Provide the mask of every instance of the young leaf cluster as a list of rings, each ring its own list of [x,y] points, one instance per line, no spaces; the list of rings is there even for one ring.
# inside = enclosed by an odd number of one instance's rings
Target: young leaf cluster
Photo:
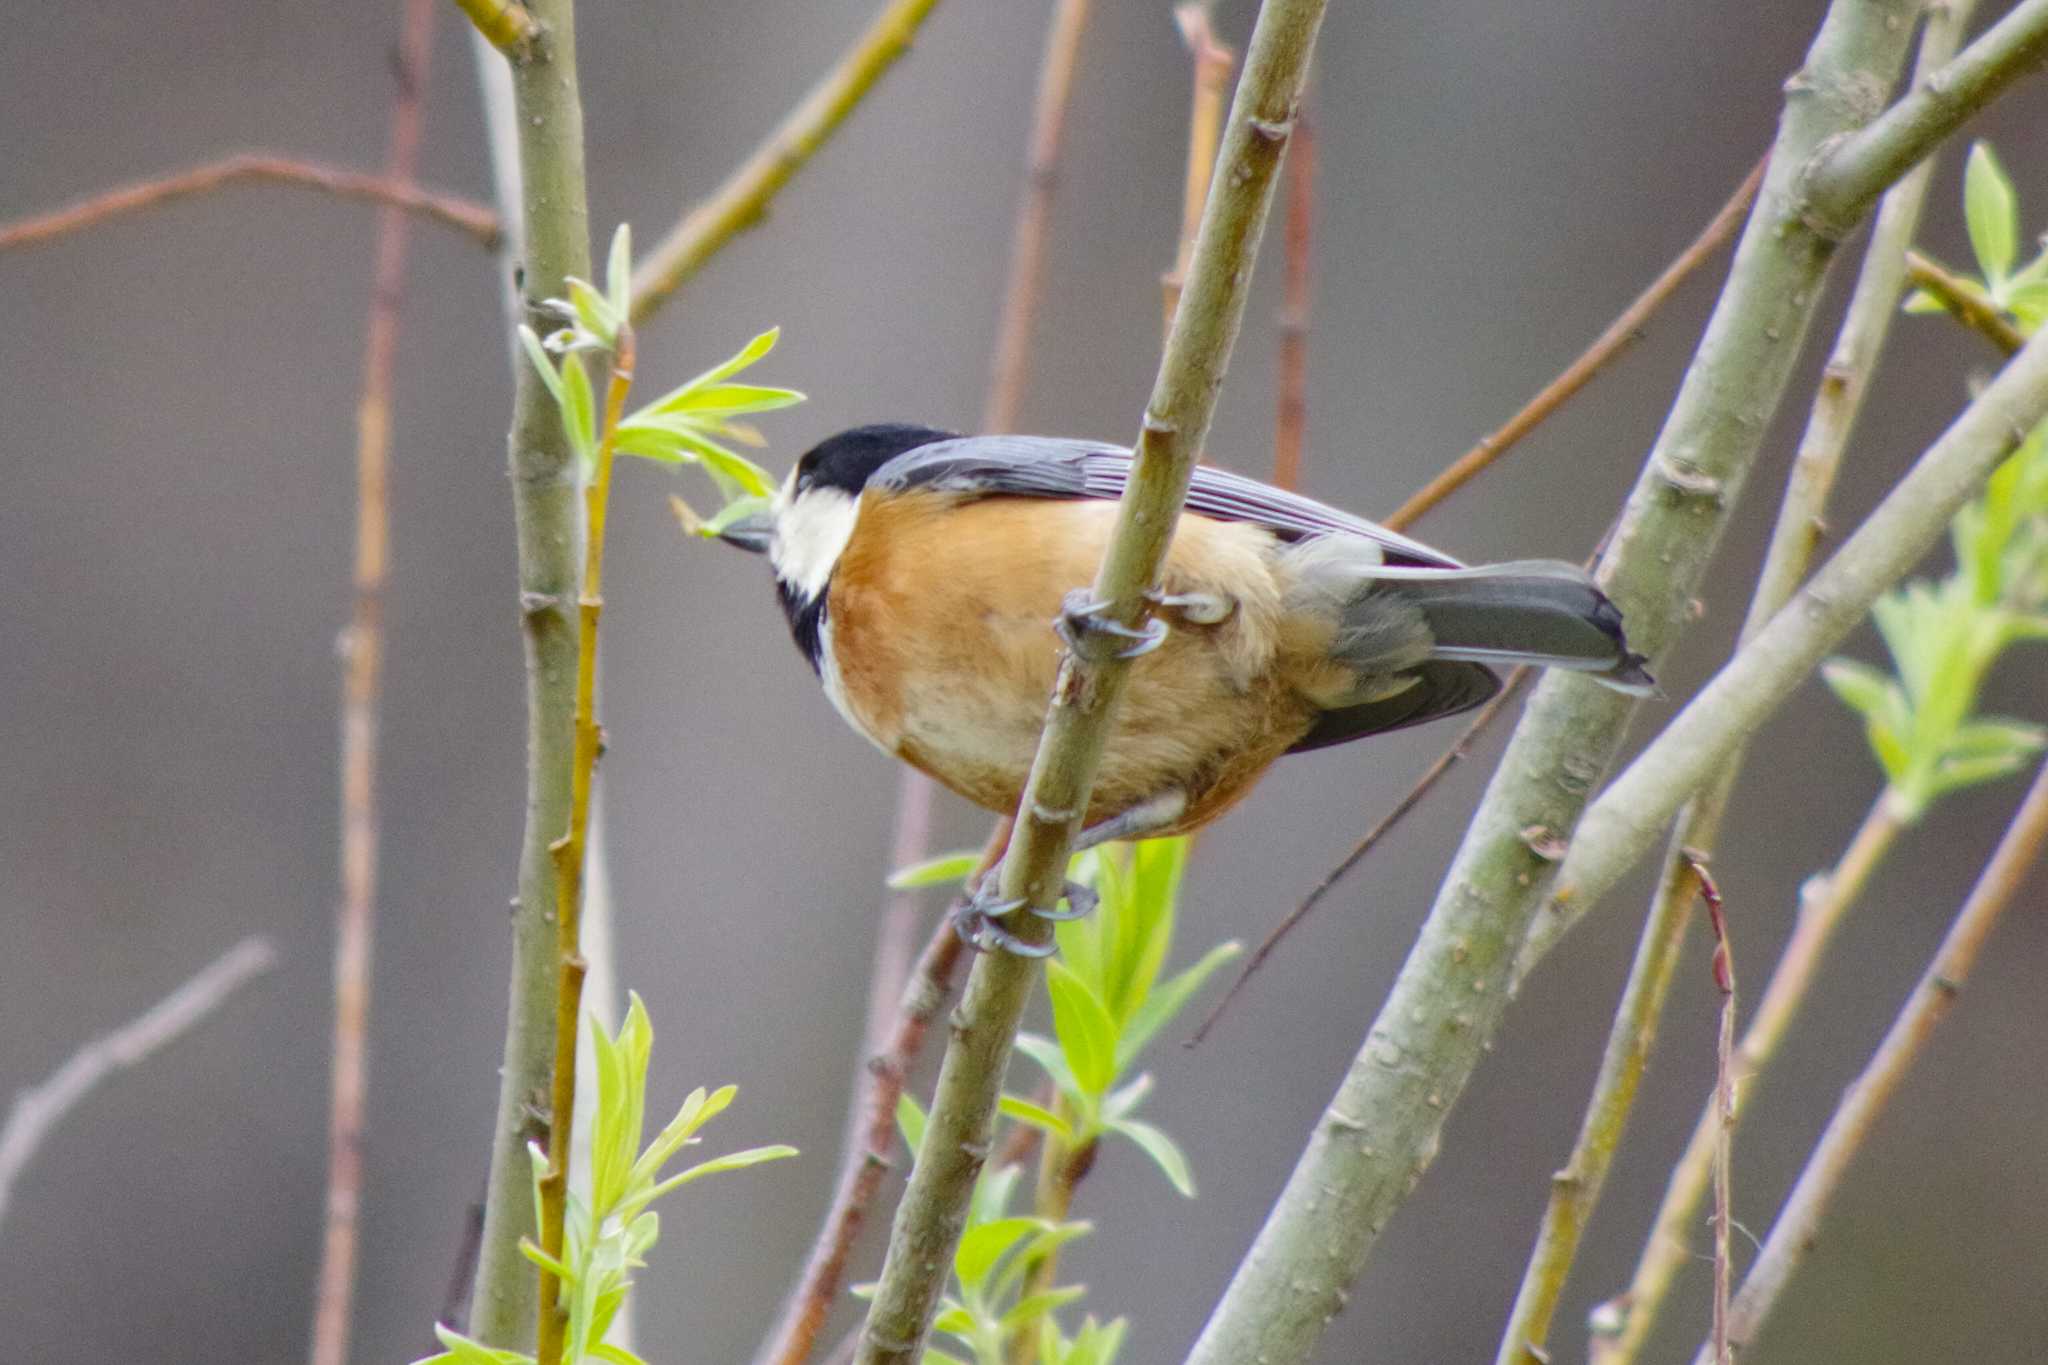
[[[1880,599],[1871,612],[1894,663],[1892,674],[1846,658],[1829,661],[1822,674],[1838,696],[1863,716],[1870,744],[1888,779],[1895,808],[1903,820],[1918,819],[1933,801],[1955,790],[2008,775],[2028,763],[2048,740],[2048,732],[2034,723],[1975,715],[1977,698],[1986,675],[2010,645],[2048,636],[2048,426],[2037,427],[1989,479],[1982,495],[1959,511],[1950,530],[1957,566],[1944,580],[1912,582]],[[1965,217],[1987,299],[2029,332],[2048,314],[2048,249],[2017,270],[2018,212],[2014,188],[1987,144],[1973,146],[1965,173]]]
[[[1980,141],[1973,144],[1965,167],[1964,200],[1966,227],[1980,275],[1969,283],[1982,295],[1978,301],[2013,321],[2023,333],[2030,334],[2048,317],[2048,243],[2037,243],[2037,253],[2024,266],[2017,263],[2021,238],[2017,192],[1989,144]],[[1910,294],[1904,307],[1915,314],[1944,312],[1943,304],[1923,289]]]
[[[1002,1112],[1040,1128],[1074,1151],[1083,1149],[1108,1133],[1127,1138],[1147,1154],[1185,1197],[1195,1193],[1190,1165],[1177,1144],[1162,1130],[1133,1114],[1153,1086],[1149,1074],[1131,1075],[1138,1054],[1191,999],[1215,969],[1241,951],[1235,941],[1217,945],[1192,966],[1162,981],[1161,974],[1171,943],[1188,847],[1185,837],[1110,848],[1079,860],[1076,872],[1093,886],[1101,900],[1095,914],[1058,925],[1059,956],[1048,961],[1046,978],[1055,1038],[1023,1032],[1016,1044],[1052,1080],[1060,1101],[1052,1110],[1017,1096],[1003,1096]]]
[[[933,1327],[969,1350],[975,1365],[1006,1365],[1010,1343],[1024,1328],[1038,1328],[1042,1365],[1111,1365],[1126,1327],[1121,1318],[1105,1326],[1090,1317],[1071,1341],[1060,1334],[1054,1312],[1086,1294],[1084,1285],[1064,1286],[1036,1293],[1025,1292],[1025,1273],[1034,1261],[1091,1230],[1089,1223],[1010,1214],[1023,1169],[1015,1164],[986,1167],[978,1178],[968,1206],[965,1229],[954,1254],[947,1293],[942,1296]],[[913,1157],[923,1143],[926,1114],[914,1099],[903,1094],[897,1104],[897,1124]],[[934,1346],[925,1349],[923,1365],[966,1365],[960,1358]],[[853,1292],[865,1298],[873,1286],[858,1286]]]
[[[520,1247],[528,1259],[550,1271],[559,1282],[569,1323],[563,1360],[571,1365],[590,1360],[611,1365],[646,1365],[637,1354],[604,1340],[632,1283],[629,1273],[645,1266],[645,1254],[657,1243],[661,1224],[650,1206],[663,1196],[702,1177],[796,1155],[796,1148],[777,1144],[728,1153],[664,1177],[663,1170],[679,1151],[700,1141],[698,1131],[731,1104],[738,1091],[729,1085],[711,1093],[696,1088],[653,1140],[642,1148],[647,1076],[654,1036],[642,1000],[634,993],[624,1020],[615,1036],[590,1020],[597,1063],[598,1109],[590,1138],[591,1184],[588,1200],[570,1195],[564,1259],[556,1262],[528,1240]],[[530,1365],[532,1356],[484,1345],[439,1324],[435,1331],[445,1350],[415,1365]],[[530,1147],[536,1184],[547,1169],[547,1156],[537,1144]]]
[[[775,483],[765,470],[723,443],[729,441],[756,446],[764,443],[759,431],[741,419],[750,414],[782,409],[805,400],[796,390],[730,381],[768,355],[779,339],[779,328],[754,336],[738,353],[621,418],[614,437],[617,452],[675,466],[695,465],[707,472],[723,499],[719,512],[691,529],[713,536],[734,520],[766,505]],[[587,352],[615,358],[630,330],[629,315],[631,267],[629,228],[622,224],[613,238],[603,291],[576,277],[567,278],[568,299],[548,299],[542,306],[564,322],[544,339],[523,325],[519,333],[522,346],[557,405],[568,441],[589,470],[596,460],[601,430],[593,383],[581,357]]]

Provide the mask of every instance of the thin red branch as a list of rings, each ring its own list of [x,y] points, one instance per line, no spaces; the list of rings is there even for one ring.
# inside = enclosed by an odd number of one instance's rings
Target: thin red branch
[[[1170,330],[1193,258],[1194,246],[1220,144],[1229,78],[1236,61],[1234,50],[1216,40],[1209,15],[1213,0],[1191,0],[1174,8],[1174,17],[1192,59],[1192,91],[1181,225],[1174,262],[1162,279],[1164,323]]]
[[[1714,1365],[1733,1365],[1728,1323],[1733,1274],[1732,1241],[1732,1137],[1736,1118],[1735,977],[1723,897],[1702,853],[1689,848],[1682,854],[1694,877],[1707,912],[1715,946],[1711,962],[1713,980],[1721,999],[1717,1039],[1714,1096],[1715,1131],[1713,1156],[1714,1232],[1714,1283],[1711,1336]]]
[[[500,220],[488,206],[447,193],[424,189],[401,177],[365,173],[271,153],[242,152],[196,167],[115,187],[58,209],[0,225],[0,252],[36,245],[98,225],[112,219],[214,191],[242,181],[270,181],[319,190],[337,196],[367,201],[415,214],[468,235],[485,248],[495,250],[500,240]]]
[[[1315,152],[1314,129],[1305,111],[1298,115],[1286,167],[1286,215],[1284,245],[1284,298],[1279,321],[1278,390],[1272,479],[1277,486],[1291,490],[1299,487],[1305,446],[1307,403],[1307,349],[1311,301]]]
[[[1405,529],[1499,459],[1580,390],[1613,359],[1637,339],[1646,323],[1689,276],[1712,257],[1741,228],[1763,175],[1765,163],[1759,162],[1691,244],[1562,372],[1501,427],[1478,442],[1384,520],[1389,529]]]
[[[341,735],[340,892],[335,918],[334,1001],[324,1229],[309,1356],[312,1365],[347,1365],[362,1200],[362,1142],[366,1118],[368,1031],[378,870],[377,773],[382,671],[384,602],[389,573],[391,392],[410,220],[403,208],[388,204],[379,215],[357,419],[357,521],[351,622],[345,634]],[[417,172],[424,115],[422,92],[431,63],[435,0],[404,0],[386,172],[391,183],[409,184]]]

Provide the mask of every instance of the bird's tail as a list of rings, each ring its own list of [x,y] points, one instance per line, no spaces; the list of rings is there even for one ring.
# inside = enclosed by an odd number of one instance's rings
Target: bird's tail
[[[1374,589],[1422,612],[1432,639],[1432,658],[1483,663],[1530,664],[1583,671],[1614,689],[1635,695],[1654,695],[1657,686],[1645,667],[1645,657],[1628,649],[1620,612],[1580,567],[1559,561],[1534,560],[1458,569],[1376,567],[1367,575]]]

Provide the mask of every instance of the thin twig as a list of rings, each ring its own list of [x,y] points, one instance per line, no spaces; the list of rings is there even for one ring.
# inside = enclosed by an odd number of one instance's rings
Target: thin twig
[[[1162,278],[1164,327],[1170,329],[1186,282],[1220,144],[1226,89],[1235,61],[1234,51],[1216,40],[1211,21],[1212,0],[1190,0],[1175,7],[1173,16],[1191,56],[1192,90],[1181,224],[1174,262]]]
[[[1847,1091],[1791,1192],[1731,1308],[1727,1336],[1738,1351],[1752,1344],[1795,1270],[1815,1246],[1829,1202],[1877,1120],[1965,984],[1982,947],[2001,913],[2010,905],[2048,844],[2048,766],[2043,766],[1928,967],[1863,1072]]]
[[[1734,1026],[1736,1007],[1736,982],[1723,898],[1702,857],[1689,853],[1685,857],[1707,911],[1715,946],[1712,956],[1712,979],[1721,998],[1717,1036],[1715,1082],[1711,1104],[1714,1120],[1712,1171],[1714,1199],[1714,1284],[1711,1336],[1715,1365],[1733,1365],[1729,1339],[1729,1307],[1733,1273],[1732,1240],[1732,1137],[1736,1119]]]
[[[1039,1132],[1039,1161],[1034,1183],[1033,1216],[1052,1226],[1068,1222],[1078,1187],[1094,1165],[1099,1142],[1092,1138],[1077,1147],[1051,1132]],[[1019,1301],[1052,1292],[1058,1284],[1059,1250],[1057,1243],[1037,1255],[1030,1267]],[[1008,1344],[1008,1365],[1033,1365],[1041,1359],[1040,1344],[1045,1318],[1033,1318],[1018,1328]],[[1049,1107],[1071,1125],[1077,1117],[1070,1104],[1057,1095]],[[1019,1123],[1018,1128],[1035,1127]]]
[[[275,965],[278,953],[266,937],[247,937],[137,1018],[79,1048],[45,1081],[17,1092],[0,1129],[0,1221],[4,1221],[15,1183],[56,1124],[111,1073],[137,1065],[205,1017],[248,980]]]
[[[2004,316],[1989,296],[1976,282],[1949,270],[1917,250],[1906,253],[1906,275],[1909,282],[1935,299],[1960,323],[1977,332],[2008,357],[2024,345],[2025,335]]]
[[[1555,1179],[1497,1358],[1504,1365],[1526,1365],[1545,1349],[1555,1313],[1628,1125],[1679,960],[1704,857],[1711,851],[1741,766],[1739,756],[1724,765],[1714,786],[1687,805],[1670,844],[1566,1171],[1572,1179]],[[1742,630],[1742,641],[1753,638],[1799,586],[1816,547],[1828,496],[1897,310],[1905,248],[1916,228],[1932,171],[1925,163],[1886,194],[1809,416]],[[1957,0],[1926,22],[1915,69],[1924,75],[1952,55],[1967,17],[1967,0]],[[1707,1114],[1698,1133],[1698,1184],[1704,1190],[1719,1119]],[[1528,962],[1551,925],[1539,918],[1518,958]],[[1617,1321],[1611,1312],[1598,1320],[1604,1325]]]
[[[890,0],[828,75],[790,112],[767,140],[704,201],[694,207],[643,259],[633,275],[632,320],[640,324],[733,237],[762,221],[775,194],[823,145],[886,72],[908,50],[917,31],[938,0]]]
[[[602,730],[596,715],[598,632],[604,607],[603,577],[609,502],[618,431],[636,367],[636,339],[631,324],[620,324],[609,358],[609,373],[600,436],[584,490],[585,557],[578,600],[578,640],[571,803],[566,833],[550,846],[555,860],[557,971],[555,1053],[551,1084],[547,1171],[537,1182],[540,1248],[553,1262],[565,1262],[567,1193],[573,1143],[578,1041],[583,987],[588,965],[580,950],[585,864],[593,787],[602,746]],[[555,1275],[542,1268],[536,1356],[538,1365],[561,1365],[568,1315],[559,1303]]]
[[[1397,531],[1408,527],[1504,455],[1595,377],[1605,366],[1642,335],[1642,329],[1684,281],[1717,253],[1739,230],[1760,185],[1768,160],[1766,155],[1749,173],[1700,233],[1575,360],[1498,429],[1483,438],[1397,508],[1384,524]]]
[[[1058,175],[1057,166],[1075,70],[1090,11],[1090,0],[1058,0],[1047,36],[1039,74],[1027,155],[1026,178],[1012,231],[1008,275],[1000,313],[981,430],[998,433],[1014,430],[1025,389],[1033,327],[1041,290],[1046,231]]]
[[[555,1056],[559,973],[554,859],[549,847],[570,824],[578,634],[571,617],[583,547],[576,461],[552,396],[530,364],[515,363],[509,458],[518,540],[518,571],[527,697],[525,817],[512,922],[511,988],[494,1125],[486,1221],[471,1315],[471,1335],[499,1349],[518,1349],[531,1340],[537,1315],[538,1278],[518,1246],[536,1228],[529,1142],[543,1138]],[[554,325],[539,303],[565,293],[564,276],[591,278],[582,112],[576,72],[574,0],[532,0],[528,8],[545,29],[546,41],[531,44],[524,60],[510,63],[519,144],[523,310],[537,331]]]
[[[456,5],[469,19],[479,34],[516,64],[525,61],[542,30],[534,14],[518,0],[455,0]]]
[[[1298,117],[1293,144],[1288,154],[1284,259],[1284,290],[1279,322],[1279,344],[1275,442],[1273,456],[1273,483],[1290,491],[1300,486],[1307,422],[1307,359],[1312,287],[1312,238],[1314,207],[1315,144],[1313,126],[1305,110]]]
[[[1185,290],[1145,414],[1132,471],[1092,594],[1107,614],[1127,624],[1144,618],[1143,592],[1157,579],[1243,314],[1256,251],[1324,7],[1323,0],[1265,0],[1261,7]],[[976,961],[959,1007],[921,1149],[894,1224],[888,1254],[856,1357],[864,1365],[917,1361],[961,1230],[965,1206],[987,1150],[1000,1087],[1021,1013],[1040,977],[1036,960],[996,951]],[[1089,661],[1071,656],[1064,660],[1000,881],[1002,898],[1047,909],[1061,896],[1070,841],[1089,813],[1090,794],[1109,719],[1128,670],[1128,660]],[[1012,918],[1009,931],[1033,946],[1049,940],[1052,925],[1027,912]]]
[[[1453,743],[1419,776],[1406,793],[1266,936],[1241,968],[1235,980],[1185,1044],[1190,1047],[1200,1043],[1277,946],[1377,844],[1403,820],[1456,764],[1467,756],[1472,745],[1535,673],[1530,667],[1520,665],[1510,673],[1499,692],[1480,709]]]
[[[1903,828],[1888,791],[1876,800],[1830,873],[1810,879],[1802,889],[1797,921],[1736,1050],[1738,1068],[1746,1085],[1752,1085],[1767,1068],[1806,995],[1835,928],[1857,900]],[[1685,1151],[1675,1164],[1628,1290],[1597,1311],[1589,1357],[1603,1365],[1618,1365],[1638,1359],[1679,1271],[1692,1259],[1692,1229],[1708,1191],[1721,1123],[1715,1103],[1703,1106]]]
[[[241,181],[269,181],[296,185],[399,209],[464,233],[487,249],[495,249],[500,239],[500,220],[488,206],[451,194],[421,188],[408,179],[365,173],[271,153],[243,152],[174,173],[125,184],[95,194],[58,209],[0,225],[0,252],[36,245],[99,225],[114,218],[207,193]]]
[[[364,343],[362,385],[356,415],[357,534],[354,554],[352,619],[344,635],[341,735],[340,892],[335,921],[333,1025],[327,1175],[321,1261],[317,1277],[309,1359],[313,1365],[345,1365],[348,1355],[362,1199],[362,1141],[366,1118],[368,1035],[379,852],[377,792],[385,597],[389,573],[391,396],[410,219],[394,205],[379,213],[370,305]],[[435,0],[404,0],[386,172],[391,181],[410,182],[417,172],[437,7]]]

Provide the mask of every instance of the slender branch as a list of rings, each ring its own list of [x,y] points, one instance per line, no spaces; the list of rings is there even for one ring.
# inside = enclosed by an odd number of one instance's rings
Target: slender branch
[[[1398,507],[1384,523],[1391,529],[1405,529],[1490,466],[1591,381],[1605,366],[1642,335],[1642,330],[1678,287],[1727,243],[1741,226],[1763,178],[1768,158],[1756,165],[1700,233],[1574,361],[1499,428],[1482,439]]]
[[[1816,1244],[1828,1203],[1880,1115],[1964,985],[1990,930],[2021,888],[2048,841],[2048,766],[2043,767],[1925,972],[1863,1072],[1849,1088],[1789,1196],[1731,1308],[1728,1335],[1738,1349],[1753,1342],[1795,1270]]]
[[[1933,297],[1959,322],[1977,332],[2007,356],[2015,352],[2025,343],[2025,334],[2005,318],[1986,292],[1974,281],[1952,272],[1918,251],[1908,251],[1906,255],[1906,276],[1910,283]]]
[[[362,1199],[362,1141],[366,1117],[368,1034],[378,870],[379,821],[376,801],[382,677],[384,600],[389,574],[391,394],[410,220],[402,210],[388,205],[379,215],[371,300],[364,344],[363,378],[357,411],[357,531],[353,571],[353,609],[345,643],[341,733],[340,897],[336,909],[333,1023],[327,1177],[321,1262],[316,1281],[310,1355],[311,1365],[346,1365]],[[404,0],[386,173],[393,181],[408,182],[416,175],[424,116],[423,88],[430,70],[436,0]]]
[[[1099,1144],[1093,1137],[1076,1147],[1053,1133],[1040,1133],[1039,1164],[1034,1186],[1033,1216],[1054,1225],[1068,1221],[1078,1186],[1093,1167]],[[1025,1299],[1052,1292],[1058,1285],[1059,1247],[1056,1243],[1033,1260],[1020,1296]],[[1039,1361],[1043,1319],[1033,1319],[1018,1329],[1008,1346],[1008,1365],[1033,1365]],[[1063,1120],[1073,1123],[1078,1116],[1062,1096],[1050,1106]]]
[[[2048,0],[2023,0],[1952,60],[1915,80],[1913,90],[1865,127],[1825,147],[1806,170],[1804,220],[1809,229],[1838,239],[1852,229],[1880,193],[2013,83],[2048,58]]]
[[[694,207],[643,259],[633,275],[632,320],[640,324],[732,238],[762,221],[775,194],[825,143],[886,72],[909,48],[916,33],[938,0],[890,0],[828,75],[789,113],[769,138],[704,201]]]
[[[1010,259],[981,430],[1000,433],[1014,430],[1025,387],[1033,328],[1041,287],[1046,231],[1058,178],[1057,166],[1075,69],[1090,13],[1090,0],[1057,0],[1040,68],[1028,149],[1026,178],[1011,236]]]
[[[1711,1337],[1715,1365],[1733,1365],[1730,1338],[1730,1297],[1733,1274],[1732,1235],[1732,1138],[1736,1119],[1734,1033],[1736,1009],[1736,986],[1732,952],[1721,894],[1701,860],[1695,856],[1689,862],[1708,910],[1715,946],[1712,959],[1713,981],[1721,997],[1712,1106],[1713,1117],[1714,1279]]]
[[[1261,7],[1198,239],[1188,285],[1175,316],[1137,445],[1134,466],[1093,592],[1108,614],[1126,622],[1143,618],[1142,592],[1154,582],[1168,546],[1244,310],[1253,264],[1324,6],[1323,0],[1266,0]],[[920,1353],[973,1183],[986,1153],[1000,1085],[1021,1012],[1040,975],[1036,960],[998,951],[977,960],[956,1015],[924,1141],[893,1227],[890,1248],[856,1358],[865,1365],[915,1361]],[[1049,908],[1060,896],[1069,844],[1085,817],[1107,722],[1128,670],[1128,660],[1089,661],[1065,659],[1000,879],[1001,897]],[[1032,944],[1047,940],[1051,925],[1028,912],[1013,919],[1011,931]]]
[[[1377,844],[1401,822],[1455,765],[1466,757],[1474,743],[1534,675],[1534,669],[1520,665],[1510,673],[1500,691],[1477,712],[1455,741],[1418,777],[1407,792],[1267,935],[1247,960],[1232,983],[1188,1041],[1188,1047],[1201,1043],[1252,977],[1279,944]]]
[[[533,10],[544,10],[545,6],[528,7],[517,0],[455,0],[456,5],[465,14],[482,37],[516,64],[526,61],[542,32],[542,23]]]
[[[2037,337],[2028,344],[1884,499],[1859,529],[1778,615],[1726,665],[1587,811],[1557,881],[1551,907],[1561,919],[1576,920],[1647,848],[1670,817],[1778,707],[1812,668],[1858,624],[1878,595],[1902,577],[1941,536],[1949,520],[2025,433],[2048,416],[2048,338]]]
[[[1696,889],[1704,890],[1700,861],[1711,851],[1742,763],[1739,754],[1723,766],[1715,785],[1687,806],[1672,839],[1573,1152],[1552,1190],[1497,1358],[1504,1365],[1532,1361],[1543,1350],[1573,1263],[1627,1125],[1657,1033]],[[1797,588],[1817,543],[1827,497],[1897,309],[1905,250],[1916,229],[1933,168],[1925,162],[1885,195],[1846,313],[1814,401],[1742,631],[1744,643],[1754,636]],[[1926,73],[1948,59],[1967,20],[1971,0],[1960,0],[1929,15],[1916,58],[1916,72]],[[1698,1178],[1704,1183],[1719,1121],[1702,1117]],[[1550,922],[1538,920],[1520,954],[1525,962]]]
[[[1284,490],[1299,488],[1306,434],[1307,404],[1307,355],[1312,289],[1312,237],[1314,206],[1315,145],[1313,126],[1305,111],[1298,118],[1286,166],[1287,188],[1284,246],[1284,294],[1279,320],[1279,347],[1273,482]]]
[[[17,1092],[0,1129],[0,1221],[4,1221],[14,1185],[53,1128],[97,1086],[116,1071],[136,1066],[208,1015],[251,978],[269,969],[277,960],[276,950],[266,938],[247,937],[137,1018],[79,1048],[44,1082]]]
[[[518,534],[518,566],[528,698],[526,816],[513,917],[513,962],[483,1239],[471,1322],[473,1335],[500,1349],[518,1349],[530,1340],[537,1313],[537,1277],[517,1245],[535,1230],[529,1141],[543,1137],[554,1060],[558,993],[555,872],[549,845],[570,823],[578,633],[569,618],[584,543],[576,496],[578,471],[552,397],[530,365],[516,364],[512,425],[508,443]],[[546,41],[532,44],[525,60],[511,63],[521,173],[522,303],[528,322],[541,332],[552,325],[537,304],[565,292],[564,276],[590,277],[581,105],[576,76],[574,0],[534,0],[529,9],[545,29]]]
[[[1834,930],[1859,896],[1903,827],[1888,793],[1879,796],[1829,875],[1812,878],[1802,890],[1797,923],[1738,1046],[1737,1059],[1744,1082],[1752,1085],[1767,1067],[1804,998]],[[1671,1171],[1665,1193],[1628,1289],[1598,1311],[1589,1357],[1600,1365],[1622,1365],[1637,1359],[1653,1328],[1678,1272],[1692,1259],[1691,1239],[1701,1203],[1708,1192],[1720,1123],[1714,1103],[1704,1106],[1684,1152]]]
[[[1192,91],[1181,225],[1173,264],[1162,278],[1164,327],[1170,330],[1187,278],[1220,144],[1226,90],[1235,59],[1234,51],[1216,40],[1211,21],[1212,0],[1189,0],[1174,7],[1175,22],[1190,53],[1192,68]]]
[[[1290,1364],[1307,1358],[1376,1244],[1377,1236],[1437,1151],[1446,1117],[1478,1063],[1504,1011],[1515,954],[1556,870],[1552,861],[1617,746],[1632,703],[1588,680],[1554,672],[1539,683],[1406,963],[1272,1212],[1194,1348],[1190,1365]],[[1835,0],[1800,72],[1788,83],[1785,110],[1757,202],[1707,332],[1623,515],[1598,577],[1629,621],[1632,641],[1655,658],[1682,629],[1688,604],[1791,375],[1833,245],[1804,226],[1799,210],[1799,171],[1819,147],[1853,128],[1865,104],[1845,94],[1890,86],[1902,64],[1916,6],[1907,0]]]
[[[399,209],[464,233],[487,249],[496,249],[500,234],[499,220],[488,206],[444,192],[423,189],[405,178],[370,174],[271,153],[243,152],[174,173],[113,187],[55,210],[0,225],[0,252],[42,244],[132,213],[211,192],[240,181],[268,181],[296,185]]]

